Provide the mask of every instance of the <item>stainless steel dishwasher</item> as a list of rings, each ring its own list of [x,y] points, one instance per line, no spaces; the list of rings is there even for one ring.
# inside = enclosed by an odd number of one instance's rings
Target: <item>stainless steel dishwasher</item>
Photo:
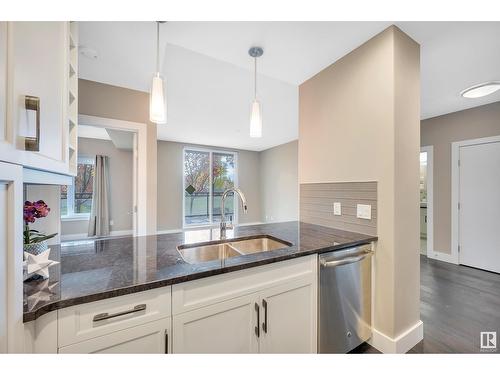
[[[357,247],[321,254],[319,258],[319,302],[318,347],[320,353],[346,353],[363,343],[371,337],[371,265],[372,245],[364,245]]]

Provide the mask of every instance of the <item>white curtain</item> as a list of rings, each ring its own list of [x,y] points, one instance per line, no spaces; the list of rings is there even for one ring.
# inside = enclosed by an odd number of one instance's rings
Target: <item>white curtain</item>
[[[88,234],[89,237],[98,236],[107,236],[110,234],[109,217],[109,179],[108,156],[96,155],[94,171],[92,206],[90,216]]]

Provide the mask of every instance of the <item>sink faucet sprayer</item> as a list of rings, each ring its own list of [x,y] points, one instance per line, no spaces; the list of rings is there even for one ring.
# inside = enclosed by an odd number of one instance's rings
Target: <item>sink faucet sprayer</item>
[[[232,229],[233,227],[231,223],[229,224],[226,223],[225,210],[225,200],[228,194],[232,192],[237,194],[239,196],[244,213],[247,213],[247,206],[246,199],[244,193],[240,189],[236,188],[230,188],[225,190],[222,196],[221,201],[221,211],[220,234],[220,239],[226,239],[226,229]]]

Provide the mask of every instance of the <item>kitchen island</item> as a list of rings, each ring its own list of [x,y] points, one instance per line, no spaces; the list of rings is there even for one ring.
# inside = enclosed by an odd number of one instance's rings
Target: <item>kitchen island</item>
[[[289,222],[236,227],[228,233],[228,242],[235,238],[250,238],[261,235],[268,235],[289,242],[292,246],[277,250],[256,253],[229,258],[222,261],[215,261],[193,264],[186,263],[176,249],[181,245],[219,240],[218,228],[199,229],[169,234],[162,234],[140,237],[124,237],[68,242],[51,248],[51,258],[61,263],[51,268],[49,280],[26,282],[24,288],[24,322],[32,321],[48,312],[75,305],[171,285],[197,279],[282,261],[312,254],[347,248],[376,241],[377,237],[295,221]]]

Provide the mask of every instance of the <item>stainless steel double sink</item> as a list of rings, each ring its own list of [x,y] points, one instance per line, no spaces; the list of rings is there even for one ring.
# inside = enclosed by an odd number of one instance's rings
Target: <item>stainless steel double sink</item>
[[[267,235],[262,235],[249,238],[244,238],[210,242],[199,244],[181,245],[176,248],[186,263],[194,264],[211,261],[222,260],[233,257],[256,253],[282,249],[293,245],[286,241]]]

